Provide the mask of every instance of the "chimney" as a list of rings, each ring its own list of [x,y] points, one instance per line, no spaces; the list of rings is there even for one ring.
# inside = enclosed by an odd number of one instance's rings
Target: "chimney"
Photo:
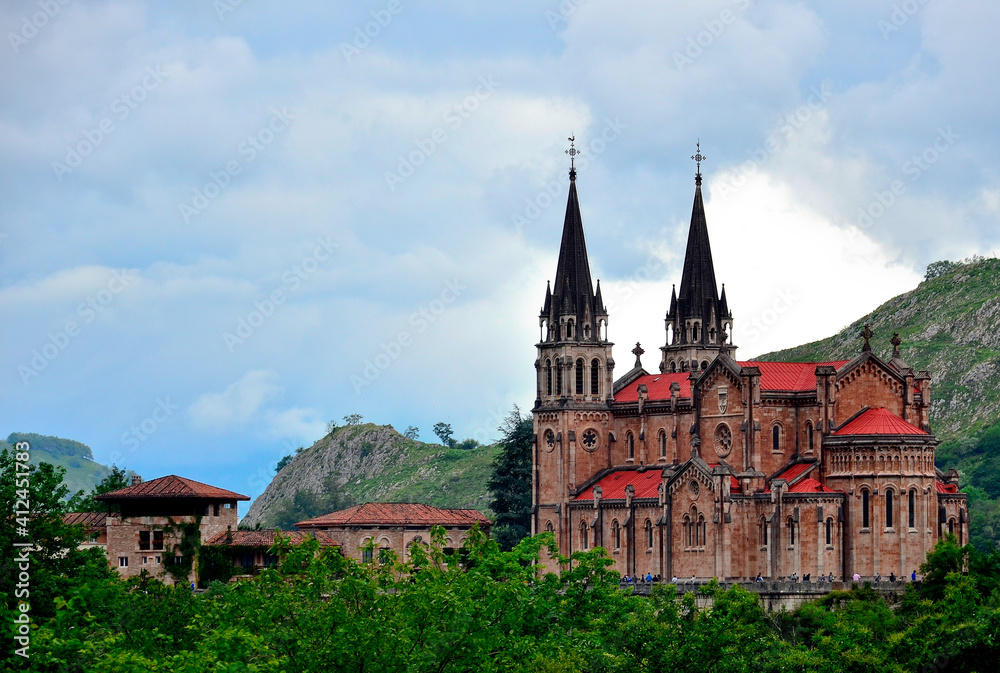
[[[131,484],[132,486],[136,486],[142,483],[143,482],[142,477],[136,474],[134,474],[131,478]]]
[[[226,542],[227,544],[231,544],[233,540],[231,525],[227,525],[226,538]]]

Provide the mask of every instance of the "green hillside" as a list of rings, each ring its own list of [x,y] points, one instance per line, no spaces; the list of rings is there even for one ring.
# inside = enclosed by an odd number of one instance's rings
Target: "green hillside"
[[[77,441],[32,433],[11,433],[5,442],[0,440],[0,449],[11,450],[14,443],[27,441],[30,446],[30,462],[35,465],[44,462],[66,469],[64,481],[72,495],[81,489],[87,494],[103,479],[110,473],[110,468],[92,460],[93,455],[90,447]]]
[[[860,350],[859,331],[868,322],[875,334],[872,345],[874,351],[887,359],[892,355],[889,340],[895,331],[902,337],[901,358],[915,370],[927,369],[931,375],[931,429],[942,442],[935,455],[941,469],[956,468],[962,477],[963,490],[970,495],[970,538],[979,548],[996,547],[1000,536],[1000,363],[1000,260],[976,258],[961,263],[938,262],[928,267],[928,277],[913,291],[897,296],[829,338],[781,351],[763,355],[758,359],[802,362],[853,358]]]

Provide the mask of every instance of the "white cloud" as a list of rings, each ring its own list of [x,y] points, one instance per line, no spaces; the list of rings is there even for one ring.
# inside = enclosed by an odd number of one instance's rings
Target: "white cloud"
[[[206,393],[200,397],[189,407],[188,412],[195,427],[218,431],[238,428],[249,424],[264,404],[282,392],[282,388],[276,384],[278,377],[274,371],[254,370],[248,372],[238,381],[229,385],[223,393]]]
[[[307,446],[322,436],[326,433],[326,423],[318,410],[311,408],[293,408],[282,411],[269,410],[264,414],[270,436],[280,439],[287,439],[299,442]]]

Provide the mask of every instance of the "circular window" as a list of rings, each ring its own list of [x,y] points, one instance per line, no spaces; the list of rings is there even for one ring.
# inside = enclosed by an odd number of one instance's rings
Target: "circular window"
[[[553,451],[555,444],[555,435],[553,430],[549,429],[544,432],[543,438],[546,451]]]
[[[700,485],[698,481],[692,480],[688,484],[689,491],[693,499],[697,499],[700,494]]]
[[[721,424],[716,428],[715,435],[715,448],[716,452],[719,457],[725,457],[731,454],[733,442],[732,433],[727,424]]]
[[[593,451],[597,449],[599,445],[599,437],[597,431],[592,428],[587,428],[582,435],[582,444],[585,450],[589,451]]]

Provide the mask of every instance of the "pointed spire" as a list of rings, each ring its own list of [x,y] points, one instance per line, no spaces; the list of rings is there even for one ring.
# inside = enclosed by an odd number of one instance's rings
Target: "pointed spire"
[[[683,313],[682,318],[700,318],[703,322],[709,319],[709,307],[717,305],[719,301],[715,273],[708,232],[699,171],[696,186],[678,301],[679,307]],[[722,319],[721,310],[717,310],[716,316]],[[699,152],[696,157],[704,158]]]
[[[601,289],[600,285],[600,281],[598,278],[597,282],[597,286],[595,296],[595,314],[601,314],[606,313],[603,301]]]
[[[729,317],[730,313],[726,296],[725,285],[723,282],[719,306],[720,319],[721,318]]]

